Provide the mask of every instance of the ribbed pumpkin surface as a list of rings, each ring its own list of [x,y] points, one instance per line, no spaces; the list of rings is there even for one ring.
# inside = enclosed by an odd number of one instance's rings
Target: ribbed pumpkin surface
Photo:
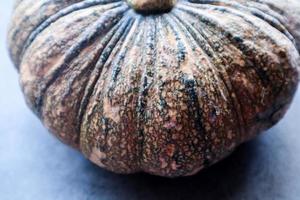
[[[298,23],[281,13],[279,7],[266,1],[226,0],[178,1],[170,12],[150,14],[138,14],[125,1],[111,0],[66,0],[62,1],[50,0],[37,1],[33,0],[17,1],[9,35],[9,43],[12,57],[20,73],[20,81],[29,106],[41,119],[47,128],[61,140],[80,150],[85,156],[98,165],[117,173],[130,173],[141,171],[164,176],[180,176],[191,175],[221,159],[231,152],[240,144],[250,139],[276,123],[286,111],[296,90],[298,79],[299,56],[295,39],[300,35],[296,28]]]

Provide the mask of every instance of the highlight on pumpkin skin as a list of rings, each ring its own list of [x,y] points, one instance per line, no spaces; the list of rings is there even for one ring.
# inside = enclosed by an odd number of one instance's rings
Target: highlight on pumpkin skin
[[[175,4],[176,4],[177,0],[127,0],[128,4],[135,10],[138,12],[147,13],[153,13],[166,12],[171,10]]]

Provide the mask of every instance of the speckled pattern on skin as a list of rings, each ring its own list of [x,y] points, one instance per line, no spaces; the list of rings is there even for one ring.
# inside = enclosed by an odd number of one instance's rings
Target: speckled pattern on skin
[[[300,14],[300,9],[291,13],[285,12],[286,8],[292,10],[295,0],[289,0],[290,4],[260,0],[178,0],[172,9],[161,13],[149,14],[135,12],[126,1],[114,0],[42,0],[37,2],[33,0],[22,0],[17,2],[8,36],[11,56],[20,74],[20,82],[28,104],[44,123],[46,127],[62,141],[81,151],[84,155],[99,166],[118,173],[132,173],[142,171],[157,175],[171,177],[192,175],[227,156],[240,144],[248,140],[277,123],[283,116],[290,105],[298,84],[300,59],[298,50],[300,31],[299,23],[296,19]]]

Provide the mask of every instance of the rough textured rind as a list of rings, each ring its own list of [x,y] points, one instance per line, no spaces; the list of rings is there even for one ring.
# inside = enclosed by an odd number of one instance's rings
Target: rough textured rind
[[[299,52],[300,50],[300,2],[297,0],[284,0],[286,1],[278,0],[264,0],[264,3],[268,5],[274,12],[277,12],[284,17],[281,18],[282,22],[292,34],[296,41],[296,45],[298,49]]]
[[[135,12],[125,1],[111,0],[60,1],[50,0],[41,0],[36,4],[29,0],[24,0],[17,3],[8,37],[12,58],[20,73],[20,82],[28,104],[33,111],[39,116],[47,128],[61,140],[79,150],[93,162],[102,167],[118,173],[132,173],[142,171],[157,175],[172,177],[192,175],[227,156],[240,144],[254,137],[276,123],[282,118],[291,102],[298,83],[299,51],[299,24],[296,20],[300,10],[296,10],[292,15],[284,10],[299,6],[297,2],[291,0],[290,5],[278,1],[214,0],[206,1],[202,0],[178,1],[171,11],[162,13],[149,14]]]
[[[58,12],[62,9],[82,0],[66,0],[62,1],[56,0],[44,0],[40,1],[32,0],[20,0],[15,3],[15,6],[12,21],[9,32],[8,39],[8,43],[11,48],[10,49],[11,57],[18,67],[20,63],[21,55],[23,50],[23,46],[29,36],[29,34],[33,32],[40,24],[51,16]]]

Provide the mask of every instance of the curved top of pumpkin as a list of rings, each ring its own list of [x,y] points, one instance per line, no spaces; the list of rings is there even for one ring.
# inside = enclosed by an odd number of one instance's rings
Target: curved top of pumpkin
[[[268,0],[260,2],[254,1],[237,0],[233,1],[215,0],[217,1],[191,0],[181,0],[177,1],[173,0],[90,0],[67,0],[61,1],[45,0],[37,2],[33,0],[24,0],[22,1],[17,1],[10,30],[8,36],[8,41],[10,49],[10,53],[17,68],[20,63],[23,55],[26,49],[39,33],[56,21],[75,12],[95,7],[111,8],[112,11],[119,8],[123,7],[123,11],[119,13],[125,16],[130,13],[129,5],[138,11],[149,14],[147,16],[143,16],[144,18],[151,17],[151,13],[165,15],[165,11],[168,11],[175,7],[167,16],[172,16],[177,15],[182,21],[188,21],[190,18],[184,19],[179,12],[191,13],[189,17],[193,16],[193,18],[208,16],[208,21],[214,12],[220,12],[222,16],[219,17],[225,19],[227,15],[239,15],[238,11],[243,13],[244,16],[252,15],[265,21],[275,28],[283,33],[295,43],[294,39],[289,32],[290,26],[285,27],[287,20],[292,21],[281,14],[285,11],[277,7]],[[298,31],[294,36],[298,39],[300,39],[300,34]],[[140,17],[136,12],[135,18]],[[296,21],[292,25],[297,27]],[[208,12],[202,15],[201,12]],[[108,8],[106,12],[110,12]],[[162,12],[157,12],[159,10]]]

